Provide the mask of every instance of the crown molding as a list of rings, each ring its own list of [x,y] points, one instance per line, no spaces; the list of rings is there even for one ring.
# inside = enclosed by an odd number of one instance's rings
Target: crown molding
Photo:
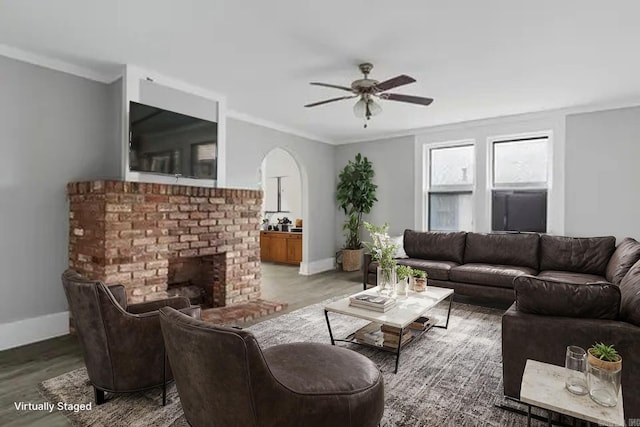
[[[268,128],[285,133],[320,142],[326,143],[332,145],[340,144],[338,142],[298,129],[257,117],[231,109],[227,109],[227,117]]]
[[[22,49],[2,44],[0,44],[0,56],[4,56],[13,59],[80,77],[99,82],[109,84],[113,82],[122,76],[120,72],[113,74],[106,73],[89,68],[80,66],[48,56],[35,53]]]
[[[545,110],[539,110],[500,116],[496,116],[441,124],[396,131],[374,134],[367,138],[349,138],[338,141],[335,145],[344,145],[365,142],[371,142],[399,137],[412,136],[429,133],[442,132],[464,128],[470,128],[489,125],[513,122],[533,120],[551,116],[566,116],[576,114],[580,114],[610,110],[640,106],[640,96],[609,100],[587,104],[583,104]]]

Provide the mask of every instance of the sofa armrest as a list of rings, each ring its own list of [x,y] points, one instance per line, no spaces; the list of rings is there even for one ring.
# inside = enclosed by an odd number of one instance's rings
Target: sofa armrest
[[[623,357],[622,382],[624,400],[625,418],[640,418],[640,384],[637,380],[640,376],[640,362],[633,357],[640,352],[640,327],[621,321],[601,319],[581,319],[557,316],[546,316],[519,312],[514,305],[502,315],[502,349],[504,394],[510,397],[519,398],[523,371],[527,359],[535,360],[560,366],[564,366],[567,345],[576,345],[586,349],[596,342],[603,342],[614,345]]]
[[[568,283],[557,280],[542,279],[528,275],[516,277],[513,282],[516,298],[516,307],[518,311],[531,314],[555,316],[562,316],[574,318],[608,319],[615,320],[619,316],[621,296],[620,290],[617,286],[607,282],[599,282],[583,284]]]
[[[115,299],[122,308],[126,310],[127,308],[127,302],[126,291],[124,286],[120,284],[115,284],[117,285],[112,285],[108,286],[108,289],[114,297]]]
[[[191,305],[190,307],[179,309],[178,311],[191,317],[198,320],[201,320],[201,306]]]
[[[189,299],[185,297],[174,297],[166,299],[152,301],[129,305],[126,310],[132,314],[140,314],[159,310],[161,308],[167,306],[177,309],[182,309],[191,307]]]

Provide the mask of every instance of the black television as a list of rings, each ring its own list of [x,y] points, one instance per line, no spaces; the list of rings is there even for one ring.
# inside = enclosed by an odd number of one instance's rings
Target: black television
[[[129,112],[129,167],[131,171],[168,175],[179,177],[217,180],[217,123],[143,104],[131,101]]]

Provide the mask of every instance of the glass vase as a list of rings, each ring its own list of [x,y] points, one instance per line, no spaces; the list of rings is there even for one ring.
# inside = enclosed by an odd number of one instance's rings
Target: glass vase
[[[397,282],[396,266],[388,267],[384,268],[379,266],[377,268],[377,280],[378,292],[382,295],[388,296],[392,296],[394,292],[394,288]]]
[[[587,365],[587,379],[590,398],[602,406],[613,407],[617,405],[621,382],[621,367],[617,367],[613,369],[595,366],[588,362]]]

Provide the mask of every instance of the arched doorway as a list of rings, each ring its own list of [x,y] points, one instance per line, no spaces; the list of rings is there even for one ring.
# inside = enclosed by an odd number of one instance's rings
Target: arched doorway
[[[301,242],[300,274],[305,274],[308,249],[308,235],[305,231],[306,220],[308,213],[308,190],[305,170],[291,152],[283,148],[277,147],[267,153],[262,162],[259,172],[261,186],[264,192],[262,211],[262,218],[267,220],[271,227],[278,225],[278,219],[288,218],[291,222],[288,227]],[[286,255],[281,254],[279,259]]]

